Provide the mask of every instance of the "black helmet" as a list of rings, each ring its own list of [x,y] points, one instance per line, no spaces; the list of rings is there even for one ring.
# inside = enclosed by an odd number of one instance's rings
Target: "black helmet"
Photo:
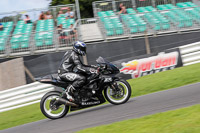
[[[80,55],[85,55],[86,53],[86,44],[85,43],[80,41],[76,41],[73,46],[73,50]]]

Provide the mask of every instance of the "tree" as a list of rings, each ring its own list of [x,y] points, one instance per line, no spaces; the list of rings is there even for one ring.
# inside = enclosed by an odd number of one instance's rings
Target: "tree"
[[[97,1],[99,0],[79,0],[80,11],[81,13],[81,18],[88,18],[93,17],[93,11],[92,2]],[[52,0],[51,5],[52,6],[67,4],[75,4],[75,0]]]

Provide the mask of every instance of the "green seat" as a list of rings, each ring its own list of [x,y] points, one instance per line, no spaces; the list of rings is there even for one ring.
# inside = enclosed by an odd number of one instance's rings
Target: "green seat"
[[[137,12],[131,8],[128,8],[127,11],[128,14],[135,14]]]
[[[167,10],[168,8],[164,5],[159,5],[158,4],[157,9],[162,10]]]
[[[108,15],[104,12],[106,11],[101,11],[103,12],[99,12],[97,13],[99,17],[106,17]]]
[[[43,41],[39,40],[36,40],[36,46],[38,47],[43,46]]]
[[[5,49],[5,47],[6,39],[2,38],[0,40],[0,51],[6,50]]]
[[[52,37],[47,37],[45,40],[45,45],[53,45],[53,41]]]
[[[156,9],[151,6],[148,6],[144,8],[148,11],[156,11]]]
[[[66,17],[65,14],[60,14],[60,17]]]
[[[27,38],[23,38],[22,37],[21,41],[20,45],[21,43],[21,48],[28,48],[29,46],[29,39]]]
[[[107,16],[115,16],[115,13],[112,11],[107,11],[105,12]]]
[[[12,38],[11,41],[11,48],[14,49],[18,49],[20,46],[19,42],[20,44],[20,42],[19,38]]]
[[[116,35],[120,35],[124,34],[124,32],[123,28],[119,27],[116,27],[115,29]]]
[[[5,50],[5,46],[4,45],[0,45],[0,51],[4,51]]]
[[[137,8],[138,12],[147,12],[149,11],[144,8],[146,7],[139,7]]]
[[[43,35],[36,34],[35,38],[36,44],[37,47],[42,46],[43,46]]]
[[[197,5],[191,2],[185,2],[186,5],[188,5],[188,7],[197,7]]]
[[[75,23],[75,20],[73,19],[67,19],[67,25],[70,25]]]
[[[181,8],[185,8],[188,7],[186,4],[182,3],[178,3],[175,5]]]
[[[190,27],[193,26],[193,21],[192,21],[188,19],[188,20],[185,21],[185,25],[186,27]]]
[[[138,29],[133,27],[134,28],[130,28],[130,33],[137,33],[138,31]]]
[[[143,32],[146,31],[146,27],[147,29],[146,24],[147,23],[140,23],[138,29],[139,27],[139,32]]]
[[[107,28],[107,36],[113,36],[114,34],[114,30],[112,29],[108,30]]]

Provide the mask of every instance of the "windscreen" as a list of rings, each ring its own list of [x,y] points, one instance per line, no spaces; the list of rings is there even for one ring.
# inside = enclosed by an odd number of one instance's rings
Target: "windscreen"
[[[105,63],[106,63],[106,62],[103,57],[99,56],[101,57],[97,57],[99,58],[95,61],[100,64]]]

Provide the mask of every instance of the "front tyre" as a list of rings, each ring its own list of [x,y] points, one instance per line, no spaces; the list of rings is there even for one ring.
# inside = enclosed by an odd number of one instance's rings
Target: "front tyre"
[[[105,89],[104,91],[104,95],[107,100],[108,101],[113,104],[117,105],[125,103],[128,101],[131,95],[131,88],[129,84],[126,80],[120,79],[119,81],[115,81],[117,85],[117,89],[115,86],[115,88],[111,87],[110,86]]]
[[[51,119],[58,119],[63,117],[67,114],[69,110],[69,106],[67,106],[56,103],[56,98],[60,97],[61,93],[62,92],[58,92],[54,91],[53,92],[49,92],[44,95],[41,100],[40,105],[41,112],[48,118]]]

